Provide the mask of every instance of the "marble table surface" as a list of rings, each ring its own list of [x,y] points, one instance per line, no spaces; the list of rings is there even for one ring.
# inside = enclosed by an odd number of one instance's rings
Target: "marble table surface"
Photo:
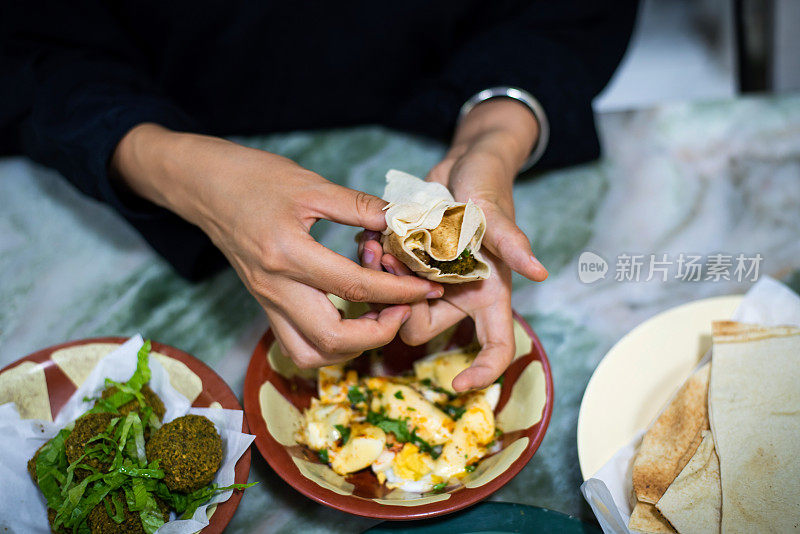
[[[603,160],[582,166],[521,177],[515,189],[518,221],[552,276],[539,285],[515,277],[513,305],[531,324],[545,345],[553,370],[557,403],[546,438],[529,465],[492,499],[534,505],[589,519],[591,515],[578,490],[581,481],[576,450],[576,421],[582,394],[594,368],[612,344],[639,322],[667,308],[701,297],[744,292],[752,283],[753,267],[800,289],[800,97],[791,95],[696,103],[676,103],[650,109],[603,115],[598,118],[605,153]],[[71,339],[105,335],[142,335],[186,350],[213,366],[241,398],[244,374],[252,348],[267,324],[259,308],[230,270],[197,285],[181,280],[111,209],[83,197],[55,173],[20,157],[0,159],[0,367],[37,349]],[[443,154],[444,146],[372,126],[350,130],[291,134],[239,140],[249,145],[283,154],[339,183],[379,194],[388,167],[423,175]],[[255,452],[250,480],[261,484],[246,492],[228,532],[357,532],[376,523],[320,506],[288,487]],[[313,228],[316,238],[333,249],[354,256],[353,229],[322,222]],[[585,250],[598,255],[609,264],[605,278],[588,284],[579,277],[579,258]],[[680,274],[679,257],[701,256],[700,281]],[[670,269],[648,280],[651,254]],[[629,267],[643,261],[639,281]],[[735,270],[740,255],[750,272]]]

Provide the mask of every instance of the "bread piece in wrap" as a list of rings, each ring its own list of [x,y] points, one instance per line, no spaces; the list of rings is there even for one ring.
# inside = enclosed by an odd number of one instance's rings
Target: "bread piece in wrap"
[[[709,429],[707,399],[710,364],[706,364],[689,377],[645,434],[634,462],[632,475],[634,491],[639,501],[653,504],[657,502],[694,454],[702,439],[702,431]]]
[[[722,532],[730,533],[779,532],[800,532],[800,327],[765,327],[734,322],[716,322],[713,326],[713,362],[709,390],[710,421],[720,465],[722,497]]]
[[[430,280],[446,283],[461,283],[489,278],[491,267],[480,254],[481,243],[486,227],[485,217],[481,209],[470,200],[466,203],[456,202],[446,187],[438,183],[426,182],[409,174],[391,169],[386,176],[387,182],[383,197],[388,203],[385,216],[387,225],[381,240],[385,251],[395,256],[417,274]],[[454,262],[445,266],[440,262]]]
[[[711,432],[703,431],[701,443],[690,460],[657,503],[656,507],[661,513],[680,534],[716,534],[720,533],[721,495],[719,461],[715,451]]]
[[[670,534],[676,532],[669,523],[660,513],[654,505],[637,501],[631,515],[628,526],[630,530],[648,534]]]

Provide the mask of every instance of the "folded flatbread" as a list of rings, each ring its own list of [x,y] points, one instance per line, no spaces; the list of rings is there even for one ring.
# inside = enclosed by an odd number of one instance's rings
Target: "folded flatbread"
[[[720,466],[722,497],[722,532],[800,532],[800,329],[792,327],[764,327],[733,322],[716,322],[713,326],[713,363],[709,393],[710,420]]]
[[[702,441],[695,453],[655,506],[658,510],[680,534],[716,534],[720,533],[721,496],[719,461],[714,448],[712,433],[704,430]]]
[[[409,174],[391,169],[386,176],[387,182],[383,197],[388,203],[385,216],[387,225],[381,240],[385,251],[392,254],[417,274],[431,280],[447,283],[460,283],[485,279],[491,274],[491,268],[479,252],[486,227],[485,217],[481,209],[470,200],[466,203],[456,201],[442,184],[424,181]]]
[[[631,515],[628,526],[633,531],[649,534],[667,534],[676,532],[656,508],[653,504],[645,503],[637,501]]]
[[[689,377],[657,418],[645,435],[634,462],[632,475],[634,492],[638,501],[651,504],[656,503],[692,457],[702,440],[702,431],[709,429],[707,399],[710,364],[706,364]]]

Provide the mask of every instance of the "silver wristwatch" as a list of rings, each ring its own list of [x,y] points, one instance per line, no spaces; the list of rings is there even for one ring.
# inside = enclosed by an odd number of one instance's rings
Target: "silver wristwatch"
[[[539,135],[531,154],[521,168],[520,173],[530,169],[542,156],[547,146],[549,139],[549,125],[545,111],[536,98],[528,92],[518,88],[505,86],[500,86],[482,90],[466,101],[461,108],[458,117],[459,122],[478,104],[490,99],[500,97],[512,98],[524,104],[530,109],[538,123],[539,129]]]

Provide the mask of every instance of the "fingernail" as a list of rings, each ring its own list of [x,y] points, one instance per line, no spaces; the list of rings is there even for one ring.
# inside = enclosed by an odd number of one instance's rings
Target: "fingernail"
[[[363,255],[363,259],[364,263],[369,264],[373,262],[375,256],[373,252],[369,249],[365,249]]]
[[[432,299],[433,298],[439,298],[441,297],[443,293],[443,289],[442,288],[438,288],[433,290],[432,290],[426,294],[426,298]]]
[[[396,273],[392,267],[382,262],[382,266],[383,266],[385,270],[391,274],[396,275]]]
[[[530,258],[531,262],[535,265],[541,268],[546,270],[542,263],[533,255],[531,255]]]

